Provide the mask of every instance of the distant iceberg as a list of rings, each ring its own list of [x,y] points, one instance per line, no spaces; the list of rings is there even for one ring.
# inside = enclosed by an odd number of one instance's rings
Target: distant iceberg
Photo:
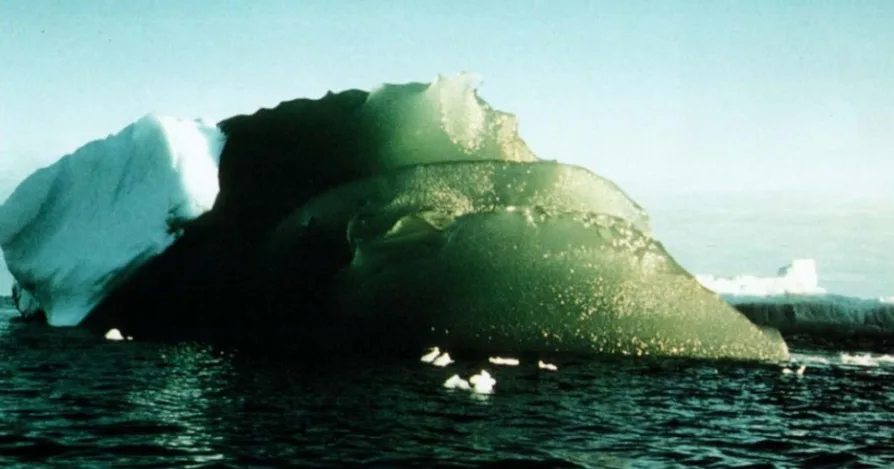
[[[825,288],[820,288],[815,259],[797,259],[779,269],[777,277],[758,277],[746,275],[724,278],[711,275],[696,275],[697,280],[703,285],[717,293],[756,324],[776,328],[789,340],[794,339],[811,341],[819,340],[837,342],[858,338],[873,341],[880,339],[884,341],[894,337],[894,298],[857,298],[828,293]]]
[[[165,250],[175,239],[178,223],[194,218],[212,207],[218,192],[217,165],[225,138],[217,127],[206,123],[150,115],[141,119],[114,135],[89,143],[53,164],[37,171],[21,183],[0,209],[0,242],[10,271],[16,280],[16,296],[23,314],[44,312],[48,323],[55,326],[73,326],[79,324],[108,292],[149,259]]]
[[[815,259],[796,259],[789,264],[778,269],[778,275],[774,277],[760,277],[749,275],[740,275],[732,277],[718,277],[708,274],[696,274],[696,279],[705,287],[723,296],[738,296],[761,297],[787,295],[821,295],[826,293],[826,289],[820,288]]]

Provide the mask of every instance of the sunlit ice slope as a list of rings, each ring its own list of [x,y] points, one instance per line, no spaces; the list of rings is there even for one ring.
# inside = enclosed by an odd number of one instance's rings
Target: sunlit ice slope
[[[183,234],[160,255],[121,259],[115,289],[104,283],[100,303],[82,324],[103,331],[113,326],[134,337],[230,338],[234,340],[287,341],[313,349],[416,350],[429,344],[493,350],[556,351],[753,359],[787,358],[787,348],[778,333],[758,328],[679,267],[650,234],[646,213],[614,184],[583,169],[537,159],[518,135],[514,116],[493,109],[477,95],[469,74],[421,84],[386,85],[371,92],[353,90],[329,94],[318,100],[300,99],[218,123],[226,141],[219,158],[219,193],[212,209],[194,220],[176,225]],[[28,284],[13,272],[30,293],[54,284]],[[151,217],[164,234],[168,214]],[[75,254],[67,266],[83,260]],[[48,260],[49,270],[61,266]]]
[[[30,314],[45,313],[48,323],[55,326],[71,326],[79,324],[107,293],[147,260],[161,252],[173,242],[177,223],[194,217],[211,208],[219,190],[216,176],[218,159],[223,143],[223,135],[215,125],[155,116],[146,116],[114,135],[90,143],[51,165],[37,171],[21,183],[0,209],[0,241],[7,264],[17,283],[15,296],[23,312]]]

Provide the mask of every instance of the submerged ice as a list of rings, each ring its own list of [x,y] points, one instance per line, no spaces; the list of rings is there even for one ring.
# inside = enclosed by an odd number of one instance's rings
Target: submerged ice
[[[476,94],[473,76],[463,75],[422,84],[386,85],[372,92],[351,90],[314,100],[302,99],[225,120],[216,127],[151,118],[104,142],[92,144],[27,180],[0,211],[0,240],[19,285],[37,299],[54,325],[75,325],[92,310],[84,325],[105,331],[112,327],[136,336],[222,334],[241,339],[275,336],[306,346],[416,350],[431,343],[451,348],[519,352],[535,350],[754,359],[784,359],[788,349],[778,333],[756,326],[681,268],[652,237],[646,212],[613,183],[582,168],[539,160],[518,135],[515,116],[493,109]],[[209,209],[196,223],[176,223],[183,236],[174,237],[168,219],[189,220]],[[105,171],[89,171],[91,164],[110,165]]]

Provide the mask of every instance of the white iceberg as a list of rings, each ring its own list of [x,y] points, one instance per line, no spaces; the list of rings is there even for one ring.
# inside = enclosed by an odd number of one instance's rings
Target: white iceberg
[[[819,283],[815,259],[796,259],[789,264],[778,269],[778,275],[774,277],[760,277],[749,275],[741,275],[733,277],[719,277],[707,274],[697,274],[696,279],[705,287],[723,296],[740,296],[759,297],[793,295],[822,295],[826,293],[825,289],[819,286]]]
[[[107,293],[138,267],[170,245],[176,237],[175,222],[192,219],[210,209],[218,193],[218,162],[225,138],[217,127],[201,122],[149,115],[141,119],[114,135],[89,143],[51,165],[37,171],[22,182],[0,208],[0,243],[9,269],[16,281],[27,310],[44,310],[49,324],[56,326],[74,326],[80,323]]]

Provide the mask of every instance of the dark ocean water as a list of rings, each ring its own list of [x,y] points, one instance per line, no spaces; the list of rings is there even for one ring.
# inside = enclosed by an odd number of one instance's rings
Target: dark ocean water
[[[83,467],[539,467],[894,467],[894,362],[890,356],[853,350],[794,350],[794,361],[808,366],[803,376],[783,374],[779,365],[704,362],[673,360],[544,358],[558,365],[558,372],[541,371],[528,360],[516,368],[493,366],[481,360],[463,360],[441,369],[408,357],[406,361],[335,361],[278,352],[224,349],[206,345],[107,341],[76,330],[62,330],[11,322],[16,313],[0,310],[0,468]],[[493,394],[484,396],[441,387],[454,372],[466,377],[484,367],[498,380]]]

